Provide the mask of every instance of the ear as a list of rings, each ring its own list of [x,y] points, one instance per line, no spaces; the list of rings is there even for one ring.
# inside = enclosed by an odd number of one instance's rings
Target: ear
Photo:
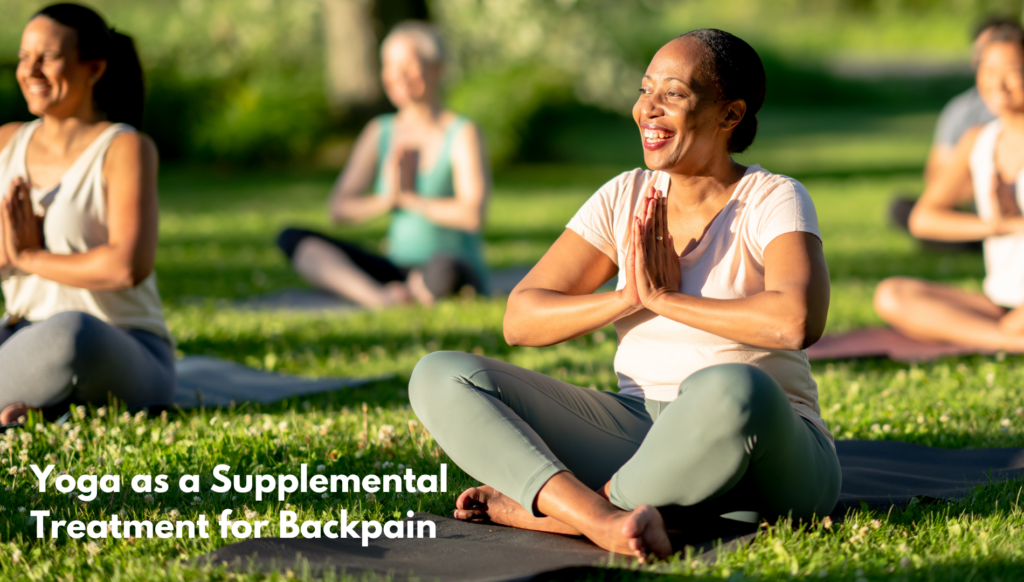
[[[719,127],[724,131],[732,131],[738,125],[745,115],[747,107],[744,100],[740,99],[724,103],[722,112],[723,116]]]
[[[92,84],[95,85],[102,77],[106,71],[108,62],[105,58],[89,62],[90,69],[90,73],[89,77]]]

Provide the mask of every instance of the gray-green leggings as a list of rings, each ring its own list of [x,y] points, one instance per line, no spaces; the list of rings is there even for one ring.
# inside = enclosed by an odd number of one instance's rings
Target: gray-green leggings
[[[627,511],[641,505],[682,506],[695,515],[755,514],[769,520],[788,515],[800,520],[830,514],[837,501],[842,479],[837,454],[820,431],[793,411],[782,388],[763,370],[744,364],[719,364],[694,373],[681,384],[677,400],[662,402],[582,388],[490,358],[457,352],[435,352],[423,358],[412,373],[409,394],[413,410],[443,449],[467,474],[509,496],[539,516],[534,502],[542,486],[558,472],[569,471],[595,491],[611,479],[610,502]]]

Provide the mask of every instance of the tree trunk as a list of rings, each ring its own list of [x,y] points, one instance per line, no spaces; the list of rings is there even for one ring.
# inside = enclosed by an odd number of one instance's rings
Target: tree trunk
[[[353,106],[372,104],[381,94],[378,77],[378,44],[372,18],[372,0],[322,0],[322,15],[326,53],[326,85],[328,101],[336,112],[343,113]]]

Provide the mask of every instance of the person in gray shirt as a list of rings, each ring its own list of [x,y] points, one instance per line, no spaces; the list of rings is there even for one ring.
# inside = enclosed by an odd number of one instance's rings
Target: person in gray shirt
[[[936,124],[934,136],[924,174],[925,187],[936,179],[941,171],[949,162],[959,139],[969,128],[989,122],[995,118],[985,105],[980,96],[976,87],[972,87],[952,99],[943,107]],[[972,66],[976,69],[979,55],[988,42],[993,29],[1004,25],[1017,26],[1016,22],[1003,18],[992,17],[985,20],[975,29],[973,48]],[[891,206],[891,216],[895,224],[904,230],[908,230],[908,218],[917,199],[901,196],[894,200]],[[981,251],[980,241],[954,242],[923,240],[925,246],[933,250],[956,251]]]

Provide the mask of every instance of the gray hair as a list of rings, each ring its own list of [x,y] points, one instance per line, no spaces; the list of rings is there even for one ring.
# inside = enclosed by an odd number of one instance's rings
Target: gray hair
[[[381,45],[381,52],[390,41],[400,37],[408,38],[412,41],[418,56],[424,63],[441,65],[445,61],[446,53],[443,42],[437,30],[432,26],[424,22],[409,20],[400,23],[393,28],[384,39]]]

